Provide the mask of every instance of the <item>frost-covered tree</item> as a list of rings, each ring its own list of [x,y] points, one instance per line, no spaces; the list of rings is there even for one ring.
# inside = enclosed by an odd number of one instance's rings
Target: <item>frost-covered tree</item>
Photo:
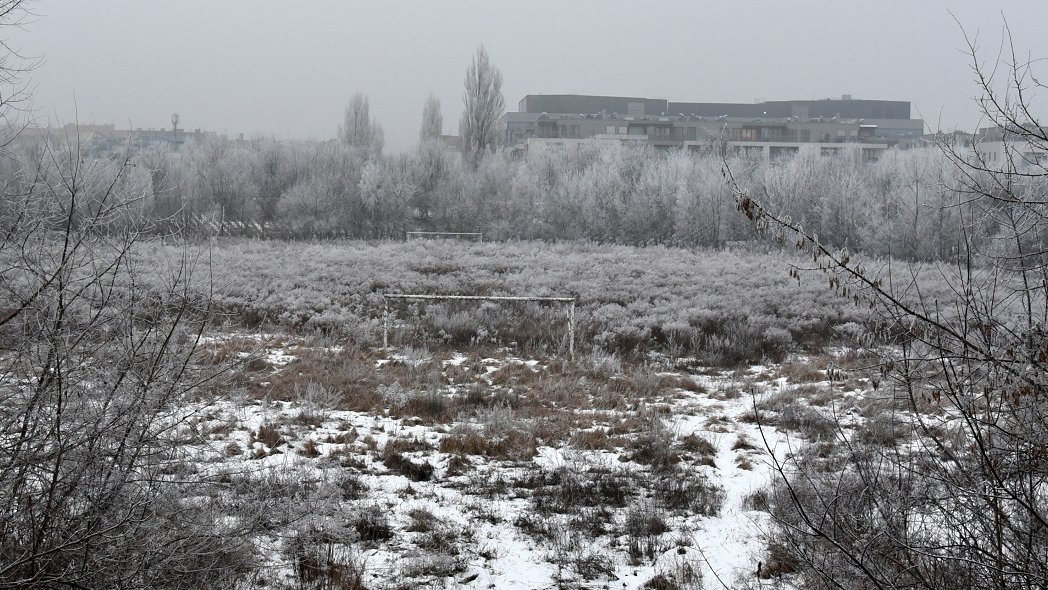
[[[433,141],[439,138],[443,130],[443,119],[440,100],[434,95],[430,94],[425,103],[422,115],[422,121],[420,129],[420,142],[424,143],[428,141]]]
[[[368,97],[361,93],[355,93],[351,98],[346,108],[343,123],[339,130],[339,137],[344,144],[358,150],[366,159],[380,157],[384,144],[384,134],[381,125],[371,119]]]
[[[499,70],[492,64],[484,47],[480,46],[476,51],[471,64],[467,70],[463,98],[464,110],[460,124],[460,132],[464,153],[468,161],[475,166],[487,151],[497,146],[499,142],[498,122],[504,111],[504,101],[501,90],[502,76]]]

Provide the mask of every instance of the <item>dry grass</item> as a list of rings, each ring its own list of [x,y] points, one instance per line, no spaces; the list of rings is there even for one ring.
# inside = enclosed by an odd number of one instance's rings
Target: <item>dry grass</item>
[[[280,433],[278,427],[274,425],[263,423],[253,435],[253,442],[259,442],[273,450],[286,442]]]
[[[806,383],[824,381],[828,379],[824,371],[826,363],[818,364],[816,360],[811,360],[805,361],[795,360],[783,363],[778,370],[778,376],[787,378],[792,383]]]
[[[573,433],[568,442],[569,446],[577,449],[586,450],[609,450],[622,447],[628,442],[625,438],[617,436],[609,436],[606,429],[598,427],[590,430],[579,430]]]
[[[298,451],[300,454],[306,457],[313,458],[319,457],[321,453],[317,446],[317,443],[312,439],[307,439],[306,442],[301,445]]]
[[[739,434],[734,444],[732,445],[731,450],[740,450],[744,451],[759,450],[759,447],[755,446],[744,434]]]
[[[482,431],[475,426],[461,425],[455,427],[449,435],[442,440],[439,446],[440,452],[445,453],[483,456],[495,459],[514,461],[521,461],[530,459],[537,454],[538,442],[533,434],[516,430],[512,430],[500,437],[496,437]]]

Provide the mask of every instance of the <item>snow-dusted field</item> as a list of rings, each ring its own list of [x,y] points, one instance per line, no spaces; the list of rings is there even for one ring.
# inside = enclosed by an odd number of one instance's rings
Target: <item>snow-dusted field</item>
[[[366,588],[463,587],[486,588],[733,588],[758,586],[757,563],[765,559],[765,536],[770,518],[757,493],[772,480],[771,450],[780,461],[804,443],[804,434],[756,426],[753,405],[788,398],[807,408],[811,396],[828,416],[828,400],[852,406],[862,391],[862,379],[826,381],[813,361],[797,360],[791,367],[757,366],[731,372],[656,362],[638,368],[609,357],[588,357],[572,365],[555,359],[522,359],[506,351],[489,356],[456,352],[346,350],[337,346],[312,346],[271,336],[211,339],[206,346],[235,360],[240,393],[187,406],[182,432],[193,467],[257,506],[272,523],[256,542],[265,559],[256,581],[259,585],[293,586],[303,581],[357,580]],[[359,388],[340,389],[329,369],[335,362],[346,380],[361,379],[360,362],[379,377],[365,401]],[[803,388],[789,382],[798,365],[806,367]]]

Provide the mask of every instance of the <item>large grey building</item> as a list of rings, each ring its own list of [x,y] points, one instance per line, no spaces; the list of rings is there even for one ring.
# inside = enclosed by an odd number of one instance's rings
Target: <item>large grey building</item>
[[[795,154],[805,150],[815,150],[824,155],[839,153],[848,144],[859,146],[864,156],[874,158],[883,150],[895,145],[912,145],[923,134],[924,124],[921,119],[912,119],[910,103],[905,101],[863,100],[846,95],[839,99],[771,101],[748,103],[711,103],[675,102],[663,99],[580,95],[529,95],[520,100],[518,112],[505,113],[503,119],[506,144],[520,149],[539,143],[576,143],[613,140],[648,144],[658,148],[676,148],[697,151],[720,149],[772,158]]]

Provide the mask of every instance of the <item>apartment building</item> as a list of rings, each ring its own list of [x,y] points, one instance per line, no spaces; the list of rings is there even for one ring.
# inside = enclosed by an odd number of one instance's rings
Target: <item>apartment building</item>
[[[809,151],[825,155],[840,153],[848,145],[857,145],[864,157],[874,159],[884,150],[895,145],[910,146],[918,141],[924,130],[923,120],[911,118],[910,102],[854,99],[847,94],[839,99],[768,101],[751,103],[712,103],[674,102],[663,99],[578,95],[528,95],[520,100],[518,112],[506,113],[503,118],[506,145],[525,150],[529,145],[585,143],[608,140],[645,144],[661,149],[686,149],[691,151],[724,150],[772,159]]]
[[[1036,173],[1042,173],[1048,165],[1048,143],[1039,138],[1048,136],[1048,129],[1039,128],[1031,124],[1024,132],[1015,128],[991,127],[979,129],[969,141],[967,147],[971,149],[975,164],[981,167],[1012,172],[1028,172],[1032,170]]]

